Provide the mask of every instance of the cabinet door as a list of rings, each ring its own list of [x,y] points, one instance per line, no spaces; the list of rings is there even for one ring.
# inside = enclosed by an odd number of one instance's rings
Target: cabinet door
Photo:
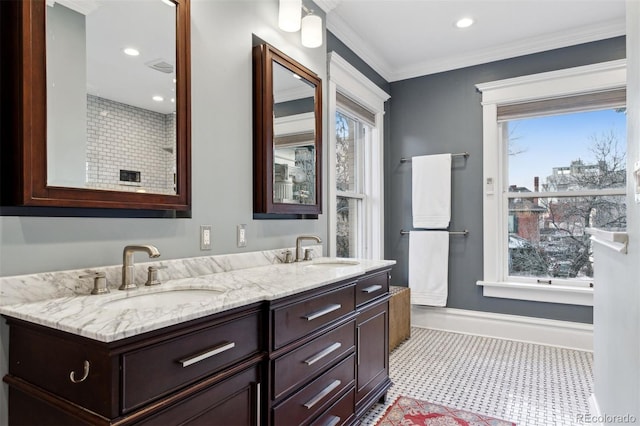
[[[372,404],[385,393],[390,384],[388,376],[388,299],[374,304],[359,312],[357,318],[357,370],[356,393],[356,404],[359,412],[364,407]]]
[[[197,394],[170,407],[156,415],[142,421],[137,425],[156,425],[161,426],[172,425],[209,426],[214,425],[237,426],[246,426],[260,424],[260,379],[259,366],[256,365],[238,373],[233,376],[206,389]]]

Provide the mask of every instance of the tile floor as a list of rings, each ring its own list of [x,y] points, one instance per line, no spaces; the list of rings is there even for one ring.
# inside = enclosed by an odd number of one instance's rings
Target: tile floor
[[[579,414],[589,414],[588,399],[593,392],[592,368],[593,362],[593,353],[518,342],[424,329],[413,327],[411,337],[390,354],[390,376],[393,384],[388,393],[386,404],[376,404],[362,421],[362,425],[374,425],[399,394],[516,422],[517,426],[580,425]]]

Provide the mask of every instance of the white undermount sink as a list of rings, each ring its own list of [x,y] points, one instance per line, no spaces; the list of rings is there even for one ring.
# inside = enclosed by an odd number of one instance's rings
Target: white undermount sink
[[[346,267],[359,265],[358,261],[335,259],[321,260],[314,261],[314,262],[306,266],[306,268],[315,269],[325,269]]]
[[[150,293],[134,294],[124,298],[108,301],[101,306],[106,309],[112,309],[116,310],[127,309],[166,308],[188,303],[207,303],[207,300],[218,297],[221,291],[213,289],[176,289],[174,290],[162,291]]]

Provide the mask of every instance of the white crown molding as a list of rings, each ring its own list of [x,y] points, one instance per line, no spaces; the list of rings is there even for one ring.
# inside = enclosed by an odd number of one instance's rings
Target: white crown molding
[[[349,25],[345,22],[336,14],[330,13],[327,16],[327,20],[326,27],[330,31],[341,41],[362,59],[368,65],[388,82],[392,81],[390,79],[393,74],[391,66],[379,55],[357,34],[351,29]]]
[[[342,0],[313,0],[314,3],[319,7],[326,13],[328,13],[332,10],[338,6],[341,1]]]
[[[411,305],[411,325],[417,327],[517,341],[585,351],[593,351],[593,325],[573,322],[530,317],[450,308],[439,308]]]
[[[327,28],[364,61],[389,82],[397,81],[477,65],[560,48],[620,36],[626,33],[625,19],[606,22],[599,25],[592,25],[568,31],[564,31],[507,43],[494,47],[470,53],[461,54],[448,57],[433,58],[428,61],[408,67],[402,68],[393,67],[356,33],[338,16],[334,14],[327,14]]]

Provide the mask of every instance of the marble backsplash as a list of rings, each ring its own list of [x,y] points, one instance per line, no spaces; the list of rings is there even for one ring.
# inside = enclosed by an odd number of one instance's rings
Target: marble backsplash
[[[115,292],[120,285],[122,273],[122,265],[109,266],[4,277],[0,277],[0,306],[35,302],[57,298],[64,297],[90,294],[93,287],[93,278],[79,278],[79,276],[94,272],[105,272],[109,289]],[[284,253],[290,249],[295,257],[295,247],[253,252],[164,260],[149,262],[135,262],[135,282],[142,286],[147,279],[148,266],[155,266],[160,268],[157,273],[158,279],[162,282],[175,279],[190,278],[217,273],[280,263],[284,261]],[[323,249],[321,244],[303,246],[313,250],[313,258],[321,257]]]

